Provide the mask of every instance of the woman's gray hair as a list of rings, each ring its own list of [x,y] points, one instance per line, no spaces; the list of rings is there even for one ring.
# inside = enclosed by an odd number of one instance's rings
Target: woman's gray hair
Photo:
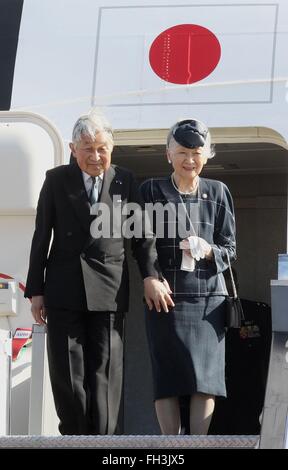
[[[83,115],[78,118],[73,128],[72,135],[72,140],[73,144],[77,144],[81,139],[83,135],[89,136],[90,138],[94,140],[97,133],[100,132],[106,132],[110,141],[112,146],[114,145],[113,130],[109,122],[105,116],[98,110],[92,110],[89,114]]]
[[[210,159],[214,157],[216,153],[215,150],[215,145],[211,143],[211,135],[209,131],[208,129],[208,131],[205,139],[205,143],[203,147],[204,151],[202,155],[209,159]],[[179,120],[169,129],[167,137],[166,146],[167,150],[169,150],[170,146],[174,144],[179,145],[173,136],[173,134],[175,127],[182,120]],[[201,121],[197,120],[198,122],[202,124],[206,127]]]

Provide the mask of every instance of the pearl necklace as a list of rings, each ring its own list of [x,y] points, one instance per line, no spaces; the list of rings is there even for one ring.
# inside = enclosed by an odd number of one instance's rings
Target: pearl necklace
[[[176,185],[175,180],[174,182],[173,174],[171,174],[171,181],[174,188],[179,194],[184,195],[194,195],[196,192],[198,188],[199,179],[197,177],[197,180],[195,188],[190,192],[184,192],[180,191]]]

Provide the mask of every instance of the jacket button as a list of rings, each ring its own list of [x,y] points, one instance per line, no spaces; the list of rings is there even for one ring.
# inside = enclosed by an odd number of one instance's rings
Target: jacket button
[[[70,230],[68,233],[67,231],[67,236],[72,236],[72,232]]]
[[[83,260],[86,256],[86,254],[85,253],[81,253],[81,255],[80,255]]]

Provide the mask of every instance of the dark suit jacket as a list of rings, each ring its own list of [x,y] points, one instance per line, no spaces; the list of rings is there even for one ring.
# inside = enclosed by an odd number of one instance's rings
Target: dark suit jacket
[[[163,178],[155,178],[148,180],[141,185],[140,190],[146,203],[152,202],[164,206],[168,204],[171,215],[174,211],[175,229],[173,234],[171,219],[167,224],[168,218],[164,216],[162,222],[159,210],[155,219],[155,216],[152,223],[155,234],[163,224],[166,236],[157,237],[157,247],[159,263],[163,276],[167,279],[175,297],[193,297],[217,295],[227,295],[226,286],[222,272],[228,268],[226,249],[232,262],[236,257],[235,223],[233,203],[231,195],[226,185],[219,181],[199,177],[199,185],[197,195],[185,204],[179,193],[172,185],[170,176]],[[205,239],[212,247],[214,256],[213,260],[202,259],[196,262],[195,270],[191,272],[181,270],[182,251],[179,247],[179,243],[184,237],[180,237],[179,232],[187,231],[187,235],[196,235]],[[187,211],[189,214],[190,222],[187,216]]]
[[[31,297],[35,295],[44,295],[45,306],[52,308],[79,309],[101,311],[128,311],[128,273],[126,257],[127,240],[122,236],[113,238],[112,234],[108,238],[100,237],[96,239],[90,235],[90,225],[94,218],[90,214],[90,207],[81,171],[77,164],[60,166],[48,171],[38,201],[35,231],[32,242],[29,268],[25,293],[25,297]],[[105,174],[99,202],[107,204],[111,211],[117,209],[127,202],[141,203],[136,181],[128,170],[112,165]],[[150,238],[132,239],[132,249],[143,277],[154,275],[158,277],[157,258],[154,239]],[[121,214],[122,222],[130,216]],[[52,232],[53,240],[49,251]]]

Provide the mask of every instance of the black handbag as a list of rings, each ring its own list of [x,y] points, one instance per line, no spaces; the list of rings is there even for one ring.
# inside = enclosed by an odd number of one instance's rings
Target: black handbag
[[[241,328],[241,327],[245,320],[243,311],[240,298],[238,296],[234,280],[233,272],[232,271],[229,256],[227,250],[226,251],[231,279],[231,281],[233,292],[233,296],[226,296],[226,311],[225,326],[228,328]]]

